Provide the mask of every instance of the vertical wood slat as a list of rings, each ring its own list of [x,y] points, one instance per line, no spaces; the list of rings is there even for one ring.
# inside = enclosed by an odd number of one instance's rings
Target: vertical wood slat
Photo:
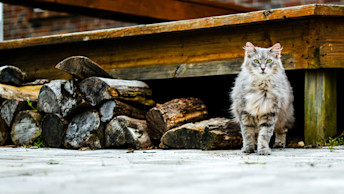
[[[330,137],[335,137],[337,130],[337,75],[336,70],[324,69],[319,69],[317,70],[307,70],[305,73],[305,102],[304,106],[305,110],[305,117],[304,130],[305,140],[306,144],[323,143]]]

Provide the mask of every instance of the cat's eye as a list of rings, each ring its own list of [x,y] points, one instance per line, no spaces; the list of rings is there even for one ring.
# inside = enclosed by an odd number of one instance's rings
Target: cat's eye
[[[255,59],[254,62],[255,63],[259,63],[259,60]]]
[[[273,60],[269,59],[268,58],[267,63],[271,63],[272,61]]]

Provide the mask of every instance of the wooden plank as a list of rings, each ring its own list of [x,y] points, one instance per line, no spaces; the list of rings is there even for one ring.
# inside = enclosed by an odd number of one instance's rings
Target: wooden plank
[[[342,21],[344,14],[340,15],[344,10],[344,6],[311,5],[297,7],[247,13],[191,20],[123,28],[89,32],[77,33],[11,41],[0,43],[0,65],[12,64],[21,68],[30,75],[35,75],[39,78],[57,79],[69,77],[64,72],[55,70],[54,66],[67,57],[78,55],[86,56],[93,60],[112,75],[122,79],[160,79],[182,77],[221,75],[237,73],[244,55],[242,47],[247,41],[251,41],[256,45],[267,47],[279,42],[283,47],[283,63],[287,69],[343,68],[344,64],[337,59],[341,59],[343,50],[340,42],[334,46],[336,55],[333,63],[326,63],[333,55],[321,56],[321,53],[330,49],[329,45],[331,33],[337,27],[342,28],[339,23],[327,21]],[[327,23],[331,23],[332,27],[327,31],[321,28]],[[340,31],[334,33],[335,37],[341,37]],[[329,7],[336,7],[334,13],[330,12]]]
[[[324,70],[307,70],[305,74],[305,112],[305,117],[304,130],[305,140],[306,144],[323,143],[328,140],[328,137],[332,137],[336,136],[337,132],[337,75],[335,70]]]
[[[323,67],[340,68],[344,67],[344,33],[343,35],[344,28],[343,24],[344,22],[344,18],[333,18],[329,19],[325,19],[320,23],[321,25],[319,29],[320,29],[320,62],[321,62],[320,66]]]
[[[20,67],[29,74],[33,74],[40,78],[47,78],[52,79],[63,78],[67,75],[64,72],[55,70],[54,66],[67,57],[74,55],[81,55],[86,56],[94,61],[115,77],[123,79],[159,79],[181,77],[221,75],[237,73],[244,57],[244,51],[242,48],[247,41],[254,40],[253,44],[268,47],[279,41],[283,46],[283,61],[286,69],[301,69],[308,68],[307,63],[307,57],[308,53],[305,47],[309,32],[309,20],[297,20],[293,21],[260,23],[233,27],[229,26],[218,28],[203,29],[170,33],[160,33],[152,35],[138,36],[115,39],[110,39],[62,44],[28,47],[30,48],[12,49],[4,50],[0,52],[1,59],[0,64],[12,64]]]
[[[280,9],[275,9],[267,11],[260,11],[245,13],[211,17],[205,18],[181,21],[161,23],[157,24],[142,25],[130,27],[109,29],[103,30],[56,35],[34,38],[22,39],[0,42],[0,50],[46,45],[89,41],[96,40],[102,40],[134,36],[146,35],[170,32],[181,32],[186,31],[222,27],[228,26],[245,25],[260,22],[274,21],[296,19],[305,17],[324,16],[331,16],[344,17],[344,6],[318,5],[305,5],[303,6],[291,7]],[[335,12],[330,8],[336,7]]]
[[[181,20],[205,17],[229,14],[245,12],[258,10],[259,9],[241,6],[230,3],[218,2],[203,0],[146,0],[142,1],[132,0],[72,0],[74,1],[66,0],[24,0],[26,1],[18,0],[0,0],[3,2],[13,4],[17,4],[47,9],[55,11],[60,11],[100,17],[115,19],[119,20],[134,21],[140,23],[163,21]]]

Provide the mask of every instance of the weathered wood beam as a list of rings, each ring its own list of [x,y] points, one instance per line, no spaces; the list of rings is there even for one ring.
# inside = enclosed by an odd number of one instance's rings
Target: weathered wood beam
[[[330,70],[307,70],[305,73],[305,98],[304,102],[305,116],[304,130],[305,140],[306,144],[323,143],[327,141],[329,137],[335,137],[337,133],[337,74],[335,70]]]
[[[259,9],[241,6],[231,3],[217,2],[205,0],[146,0],[142,1],[132,0],[93,0],[89,1],[81,0],[72,0],[74,1],[66,0],[0,0],[3,2],[11,4],[17,4],[27,6],[39,7],[50,10],[67,12],[106,18],[128,21],[132,21],[140,23],[147,23],[161,21],[167,21],[191,19],[205,17],[229,14],[246,12],[258,10]]]
[[[104,30],[16,40],[0,43],[0,64],[9,64],[18,66],[29,74],[42,78],[56,79],[61,78],[69,78],[67,74],[54,68],[57,63],[70,56],[77,55],[87,56],[115,77],[123,79],[138,79],[142,80],[184,77],[205,76],[233,74],[239,72],[244,54],[242,48],[246,41],[251,41],[255,44],[264,47],[268,47],[279,41],[283,47],[282,60],[286,69],[344,68],[344,64],[341,59],[344,52],[344,46],[339,32],[333,32],[336,27],[341,28],[340,24],[344,22],[344,6],[314,5],[254,12],[181,21]],[[331,32],[335,33],[338,40],[331,40]],[[324,49],[332,52],[324,53]],[[325,28],[320,28],[323,24]]]

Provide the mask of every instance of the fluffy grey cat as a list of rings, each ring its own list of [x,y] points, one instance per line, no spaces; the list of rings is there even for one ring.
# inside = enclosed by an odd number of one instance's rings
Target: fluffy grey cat
[[[276,137],[274,147],[285,147],[286,141],[286,133],[292,126],[294,121],[293,94],[292,89],[286,75],[280,58],[282,49],[280,44],[278,43],[269,48],[265,48],[255,47],[252,43],[247,42],[245,48],[245,56],[244,61],[241,67],[241,71],[235,81],[235,86],[232,88],[231,97],[232,102],[231,111],[235,119],[240,125],[243,138],[243,145],[242,152],[247,153],[253,153],[257,145],[258,154],[263,155],[269,155],[271,151],[269,143],[274,131]]]

